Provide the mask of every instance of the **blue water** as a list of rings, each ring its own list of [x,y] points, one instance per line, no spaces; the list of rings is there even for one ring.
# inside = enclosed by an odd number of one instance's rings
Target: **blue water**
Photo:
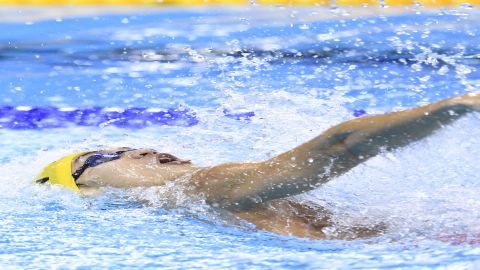
[[[198,121],[191,125],[162,124],[139,128],[110,125],[84,126],[69,123],[68,127],[18,130],[0,128],[0,266],[11,268],[102,268],[275,269],[431,268],[474,269],[480,267],[480,214],[479,115],[473,114],[444,129],[428,139],[395,152],[382,154],[314,191],[296,198],[320,204],[330,210],[340,226],[383,222],[388,228],[385,233],[372,239],[349,241],[332,240],[320,241],[280,235],[255,229],[253,225],[199,202],[192,202],[173,184],[162,187],[127,190],[107,190],[99,197],[83,198],[57,187],[35,186],[29,181],[44,165],[64,154],[77,150],[116,146],[152,147],[206,166],[228,161],[265,159],[308,140],[330,126],[355,117],[357,112],[378,113],[403,109],[479,89],[480,22],[478,10],[463,9],[435,12],[409,10],[405,15],[352,18],[337,9],[266,7],[248,8],[166,9],[146,14],[98,16],[36,22],[0,24],[0,106],[85,109],[96,107],[115,109],[141,108],[189,110]],[[335,19],[321,20],[322,14],[337,14]],[[176,190],[174,197],[165,197],[166,190]],[[249,114],[248,118],[228,117],[232,114]]]

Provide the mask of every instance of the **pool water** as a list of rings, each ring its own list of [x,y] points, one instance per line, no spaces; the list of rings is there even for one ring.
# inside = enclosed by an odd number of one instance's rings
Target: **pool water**
[[[3,268],[94,268],[287,269],[423,268],[474,269],[480,267],[480,163],[480,115],[472,114],[443,129],[432,137],[392,153],[384,153],[317,189],[295,199],[318,203],[332,212],[339,226],[384,223],[389,229],[376,238],[351,241],[332,240],[320,241],[270,233],[200,202],[191,202],[173,182],[163,187],[122,190],[110,189],[98,197],[80,197],[61,188],[32,185],[31,180],[44,165],[71,151],[114,146],[153,147],[205,166],[231,161],[266,159],[312,138],[328,127],[357,116],[399,110],[480,89],[480,16],[477,10],[466,7],[453,10],[431,11],[413,7],[395,16],[354,17],[343,9],[267,7],[252,6],[243,8],[220,7],[187,9],[167,9],[133,15],[114,15],[0,24],[0,124],[0,226],[0,263]],[[143,112],[179,112],[192,121],[152,121],[124,111],[133,109]],[[67,117],[60,112],[85,111],[94,108],[103,116],[90,125]],[[52,112],[34,123],[26,115],[45,111]],[[139,124],[109,118],[112,111]],[[166,197],[166,190],[175,190],[174,196]]]

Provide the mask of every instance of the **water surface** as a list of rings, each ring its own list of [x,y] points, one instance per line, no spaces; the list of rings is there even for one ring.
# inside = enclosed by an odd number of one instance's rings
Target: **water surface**
[[[166,10],[150,14],[97,16],[29,23],[0,23],[0,105],[28,110],[33,108],[86,109],[95,107],[117,110],[136,108],[189,110],[198,121],[191,125],[154,125],[144,128],[128,128],[107,123],[96,126],[79,126],[73,123],[61,128],[0,129],[0,195],[0,265],[12,268],[132,268],[187,268],[218,269],[233,268],[264,269],[443,268],[476,269],[480,263],[479,233],[480,147],[479,114],[473,114],[442,130],[432,137],[395,152],[382,154],[314,191],[298,197],[321,205],[333,212],[339,226],[384,222],[389,228],[386,233],[373,239],[352,241],[317,241],[256,230],[254,226],[199,202],[193,203],[179,191],[173,198],[161,196],[177,186],[129,190],[109,190],[100,197],[83,198],[59,188],[32,185],[30,181],[42,166],[71,151],[112,146],[152,147],[206,166],[229,161],[265,159],[306,141],[330,126],[364,113],[383,113],[407,108],[479,89],[479,15],[476,10],[462,9],[437,12],[414,11],[404,15],[320,20],[321,14],[342,13],[337,9],[299,8],[294,9],[253,7],[248,9],[225,8]]]

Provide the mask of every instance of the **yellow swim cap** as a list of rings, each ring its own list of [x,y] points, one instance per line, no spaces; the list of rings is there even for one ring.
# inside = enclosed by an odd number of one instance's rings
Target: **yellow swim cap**
[[[72,154],[64,157],[52,163],[45,167],[41,173],[35,178],[34,182],[41,184],[45,183],[61,185],[76,191],[80,191],[72,175],[72,161],[77,157],[86,152],[80,152],[78,153]]]

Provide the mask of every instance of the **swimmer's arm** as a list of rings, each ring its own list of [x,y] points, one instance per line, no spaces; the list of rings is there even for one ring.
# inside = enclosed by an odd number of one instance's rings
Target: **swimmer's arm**
[[[196,182],[197,190],[206,195],[208,202],[227,208],[234,208],[247,209],[258,203],[278,198],[299,194],[313,189],[337,176],[346,172],[357,165],[374,156],[383,150],[392,150],[429,136],[435,131],[472,111],[480,111],[480,95],[470,95],[444,100],[424,106],[403,111],[354,119],[340,124],[329,129],[315,138],[289,151],[264,162],[240,163],[229,163],[216,166],[199,171],[192,179]]]
[[[345,152],[360,160],[364,160],[374,156],[383,150],[390,151],[427,137],[436,131],[471,112],[480,111],[480,93],[476,93],[448,99],[411,109],[402,111],[359,118],[348,121],[331,128],[318,137],[336,138],[342,138],[334,143],[333,147],[340,142]]]

